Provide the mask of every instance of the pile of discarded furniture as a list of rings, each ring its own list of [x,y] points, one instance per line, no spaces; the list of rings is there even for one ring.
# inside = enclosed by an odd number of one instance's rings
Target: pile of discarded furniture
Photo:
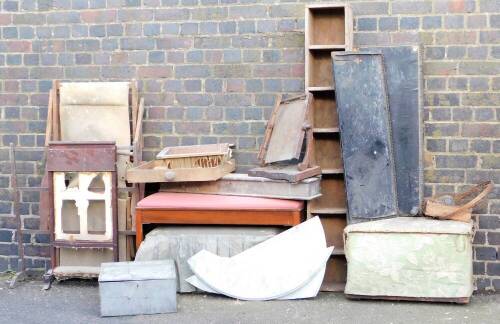
[[[352,12],[347,4],[328,5],[319,4],[306,6],[306,91],[302,96],[278,98],[267,125],[258,157],[260,165],[245,174],[232,173],[237,169],[232,143],[171,147],[164,148],[153,161],[142,162],[142,123],[144,104],[132,82],[55,83],[50,93],[47,128],[46,177],[47,194],[42,196],[43,225],[50,230],[52,267],[46,275],[48,285],[54,279],[99,277],[102,315],[109,316],[176,311],[176,292],[204,291],[246,300],[291,299],[315,297],[319,290],[344,291],[348,297],[468,302],[472,292],[472,208],[492,190],[493,183],[484,183],[463,194],[435,197],[423,202],[422,149],[422,87],[420,48],[412,46],[375,47],[352,50]],[[130,297],[141,301],[129,308]],[[421,217],[424,213],[437,219]]]

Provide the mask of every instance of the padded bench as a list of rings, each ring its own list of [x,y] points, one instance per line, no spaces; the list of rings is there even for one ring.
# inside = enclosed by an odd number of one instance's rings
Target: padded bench
[[[136,243],[137,249],[143,240],[143,224],[187,224],[210,225],[269,225],[292,226],[300,224],[304,203],[300,201],[251,197],[182,193],[159,192],[151,195],[138,202],[136,210]]]

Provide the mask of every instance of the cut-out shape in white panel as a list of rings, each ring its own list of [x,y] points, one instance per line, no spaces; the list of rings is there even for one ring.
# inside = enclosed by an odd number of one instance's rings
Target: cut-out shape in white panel
[[[189,277],[187,281],[203,290],[220,293],[235,298],[247,300],[264,300],[280,298],[289,299],[314,297],[319,290],[324,274],[326,262],[331,254],[333,247],[327,249],[323,228],[317,216],[241,253],[231,258],[222,258],[203,250],[187,261],[197,278]]]
[[[54,172],[53,178],[54,188],[55,240],[70,240],[111,241],[113,236],[112,211],[112,172],[82,172],[72,173],[72,175],[78,175],[73,177],[67,186],[66,181],[65,172]],[[89,233],[88,226],[88,209],[90,201],[104,201],[104,212],[102,216],[104,220],[105,228],[104,233],[100,234],[95,234]],[[64,208],[63,209],[64,201],[71,201],[75,203],[77,210],[79,222],[79,233],[66,233],[63,228]],[[93,179],[98,176],[101,176],[104,187],[103,192],[95,192],[88,190]]]

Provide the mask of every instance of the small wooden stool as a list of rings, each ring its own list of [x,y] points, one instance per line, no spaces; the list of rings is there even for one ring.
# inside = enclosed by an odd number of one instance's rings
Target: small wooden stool
[[[138,249],[143,239],[143,224],[193,224],[216,225],[270,225],[293,226],[300,223],[304,204],[302,201],[249,197],[201,194],[160,192],[149,196],[138,202],[136,210],[136,245]]]

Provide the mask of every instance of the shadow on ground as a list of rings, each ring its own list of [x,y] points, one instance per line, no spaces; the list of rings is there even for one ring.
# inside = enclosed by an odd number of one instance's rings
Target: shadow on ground
[[[49,291],[43,291],[41,281],[31,281],[22,283],[14,289],[9,289],[4,282],[0,285],[0,306],[1,322],[6,323],[155,323],[187,323],[191,324],[224,323],[344,323],[498,323],[500,314],[500,295],[486,295],[474,296],[470,305],[462,305],[431,303],[377,301],[361,301],[349,300],[339,293],[321,293],[317,298],[309,300],[253,302],[245,302],[218,296],[199,294],[186,294],[178,295],[178,312],[174,314],[148,315],[113,318],[100,318],[99,313],[99,304],[98,285],[96,281],[85,281],[72,280],[55,284]]]

